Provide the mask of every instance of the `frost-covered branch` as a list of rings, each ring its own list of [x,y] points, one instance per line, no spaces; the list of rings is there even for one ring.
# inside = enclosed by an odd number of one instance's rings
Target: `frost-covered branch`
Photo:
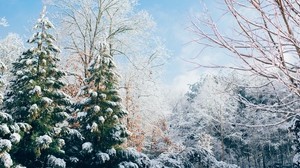
[[[227,18],[230,23],[229,28],[224,28],[220,24],[207,13],[195,18],[190,29],[197,37],[193,40],[205,49],[216,47],[221,49],[238,59],[240,63],[234,66],[206,65],[196,63],[199,67],[222,68],[229,68],[238,70],[249,71],[263,77],[280,82],[293,92],[300,96],[300,66],[299,62],[300,56],[300,42],[298,36],[300,31],[299,26],[300,26],[297,3],[293,3],[289,0],[272,0],[262,1],[246,0],[241,2],[236,0],[224,0],[224,6],[226,6],[226,17],[222,16],[223,18]]]

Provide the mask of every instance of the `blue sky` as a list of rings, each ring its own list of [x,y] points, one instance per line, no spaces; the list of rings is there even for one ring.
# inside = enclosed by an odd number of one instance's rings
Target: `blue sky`
[[[165,44],[172,54],[172,58],[168,64],[164,78],[164,82],[171,85],[173,83],[178,85],[178,83],[182,82],[181,86],[193,82],[200,71],[189,72],[193,69],[193,65],[189,65],[180,58],[186,58],[195,57],[197,51],[197,47],[185,44],[192,39],[191,34],[186,29],[190,23],[190,18],[193,14],[193,13],[201,10],[200,0],[140,0],[139,2],[138,9],[146,10],[150,13],[157,24],[157,32],[160,37],[165,40]],[[5,16],[11,26],[0,29],[0,39],[6,36],[10,32],[14,32],[20,34],[25,40],[30,34],[30,30],[36,19],[37,19],[42,8],[42,0],[0,0],[0,18]]]

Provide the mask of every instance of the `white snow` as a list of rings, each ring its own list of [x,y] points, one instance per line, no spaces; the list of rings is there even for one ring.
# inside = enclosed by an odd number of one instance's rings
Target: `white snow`
[[[107,153],[99,152],[96,154],[100,162],[101,163],[105,163],[105,162],[110,160],[110,158],[108,154]]]
[[[96,97],[98,96],[98,93],[93,91],[91,94],[91,96],[95,98]]]
[[[2,118],[4,120],[11,120],[12,119],[11,115],[8,114],[3,112],[0,112],[0,118]]]
[[[53,100],[47,97],[43,97],[42,100],[42,102],[46,103],[48,105],[52,104]]]
[[[106,152],[111,156],[117,155],[116,154],[116,150],[113,148],[110,149]]]
[[[32,113],[36,113],[39,109],[37,105],[38,104],[34,104],[30,106],[32,107],[29,108],[29,112]]]
[[[70,157],[70,161],[74,163],[76,163],[80,160],[78,158],[74,157]]]
[[[25,63],[27,65],[31,65],[33,63],[32,59],[27,59]]]
[[[6,152],[10,151],[12,146],[11,141],[10,141],[6,139],[0,139],[0,154],[4,152]]]
[[[17,123],[16,125],[15,123],[15,127],[16,131],[18,129],[24,130],[22,131],[27,131],[31,129],[32,128],[29,124],[25,123]],[[12,129],[12,126],[11,127]]]
[[[117,102],[109,101],[106,102],[106,103],[114,107],[115,107],[119,104]]]
[[[117,121],[119,119],[117,115],[115,115],[114,114],[113,119]]]
[[[127,130],[126,129],[126,133],[129,137],[133,135],[133,133],[131,131]]]
[[[44,70],[43,68],[40,72],[43,74],[47,73],[46,72],[45,68]]]
[[[47,61],[44,59],[42,59],[42,64],[45,65],[46,65]]]
[[[87,114],[87,112],[78,112],[77,115],[78,118],[83,117],[85,117]]]
[[[35,94],[40,95],[42,91],[41,87],[40,86],[36,86],[28,93],[31,94]]]
[[[91,128],[91,132],[97,132],[98,130],[98,124],[97,124],[94,122],[93,121]]]
[[[21,138],[20,134],[16,133],[14,133],[10,135],[10,139],[12,143],[19,143]]]
[[[86,142],[82,144],[82,150],[88,153],[91,153],[93,150],[92,143],[90,142]]]
[[[13,164],[13,162],[10,156],[7,152],[4,152],[4,153],[0,155],[1,161],[4,167],[6,168],[10,168]]]
[[[300,165],[300,154],[298,153],[297,152],[293,158],[293,163],[296,165]]]
[[[97,104],[96,107],[95,105],[93,109],[94,111],[95,112],[99,112],[100,110],[100,108]]]
[[[102,116],[101,116],[98,118],[100,122],[101,123],[103,124],[105,121],[104,117]]]
[[[51,155],[47,157],[49,158],[48,159],[47,163],[49,167],[61,168],[65,168],[66,166],[66,162],[62,159],[54,157],[56,156]]]
[[[74,129],[67,128],[67,133],[70,135],[74,136],[74,135],[80,139],[83,140],[84,138],[80,132],[78,130]]]
[[[118,168],[138,168],[140,167],[136,164],[132,162],[130,162],[125,161],[121,162],[118,166]]]
[[[114,111],[110,108],[108,108],[104,111],[110,114]]]
[[[10,133],[10,131],[7,125],[8,124],[2,124],[1,123],[0,128],[1,133],[5,135]]]
[[[47,135],[45,135],[37,137],[36,142],[37,145],[41,147],[41,149],[47,149],[52,142],[52,138],[51,137]]]
[[[25,74],[22,78],[21,76],[21,80],[24,80],[28,78],[27,74],[26,76]]]
[[[60,148],[62,148],[65,144],[65,143],[64,139],[59,139],[58,142]]]
[[[54,127],[53,130],[55,134],[55,135],[59,135],[61,133],[62,129],[58,127]]]
[[[17,72],[16,70],[16,75],[20,75],[19,76],[23,75],[23,71],[19,70]]]

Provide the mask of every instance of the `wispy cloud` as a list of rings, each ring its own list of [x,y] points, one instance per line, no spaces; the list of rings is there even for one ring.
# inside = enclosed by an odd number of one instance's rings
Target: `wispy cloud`
[[[9,25],[5,17],[2,17],[0,20],[0,26],[6,27],[9,26]]]

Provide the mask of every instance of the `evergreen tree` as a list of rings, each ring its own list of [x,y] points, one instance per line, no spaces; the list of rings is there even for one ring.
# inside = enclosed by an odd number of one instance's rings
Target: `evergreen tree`
[[[115,70],[116,67],[107,45],[103,44],[101,46],[100,53],[90,65],[89,72],[90,76],[87,80],[88,86],[85,87],[85,92],[88,97],[76,105],[79,110],[77,114],[79,127],[80,131],[85,139],[81,146],[80,155],[80,163],[78,163],[78,167],[94,167],[98,166],[105,167],[113,167],[117,165],[119,158],[116,156],[119,150],[119,145],[125,141],[129,133],[126,128],[126,126],[121,123],[121,120],[127,113],[121,103],[121,99],[117,90],[118,82],[118,75]]]
[[[13,165],[13,161],[9,153],[10,149],[11,151],[12,146],[18,144],[20,141],[21,135],[19,134],[21,130],[23,131],[27,131],[31,128],[29,124],[23,123],[15,123],[12,118],[12,116],[7,113],[3,111],[0,111],[0,160],[0,167],[10,167]],[[0,80],[0,87],[6,86],[5,85],[2,80],[1,82]],[[6,65],[1,62],[1,66],[5,66]],[[1,96],[1,105],[2,103],[2,93]]]
[[[63,155],[62,147],[64,144],[64,140],[60,138],[61,130],[64,125],[63,123],[68,116],[67,107],[70,103],[68,96],[60,90],[64,85],[59,79],[65,74],[57,69],[57,62],[60,60],[56,57],[59,52],[58,47],[54,45],[55,39],[52,35],[48,33],[49,29],[53,28],[52,24],[45,15],[46,11],[45,7],[34,28],[38,30],[28,42],[35,46],[23,53],[13,65],[13,69],[12,72],[15,77],[11,83],[10,89],[6,95],[4,102],[4,108],[13,118],[17,122],[24,122],[29,124],[32,128],[31,130],[23,133],[20,143],[12,149],[12,156],[16,162],[28,167],[65,167],[65,161],[60,159]]]

